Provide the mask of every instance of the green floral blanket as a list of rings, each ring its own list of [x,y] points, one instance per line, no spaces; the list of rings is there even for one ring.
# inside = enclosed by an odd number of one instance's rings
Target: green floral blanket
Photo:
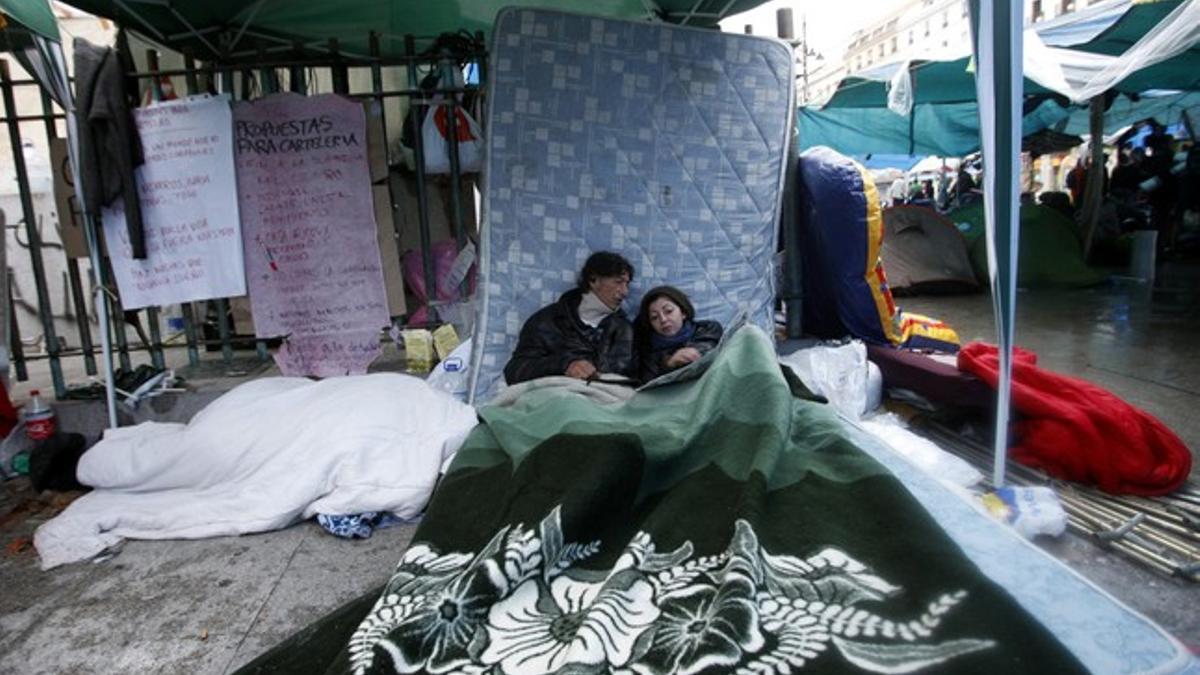
[[[604,404],[552,388],[533,388],[510,405],[489,407],[439,487],[412,544],[381,593],[351,603],[257,659],[242,672],[415,673],[626,673],[643,675],[709,673],[1066,673],[1084,670],[1051,635],[973,566],[895,479],[845,437],[841,421],[778,366],[771,342],[756,328],[738,330],[699,379],[639,393],[628,401]]]

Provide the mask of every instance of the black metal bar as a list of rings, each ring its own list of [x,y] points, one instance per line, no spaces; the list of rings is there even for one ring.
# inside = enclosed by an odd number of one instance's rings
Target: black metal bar
[[[0,118],[0,123],[7,123],[11,120],[19,122],[44,121],[48,117],[53,120],[66,119],[65,114],[52,113],[48,116],[45,114],[18,115],[14,117],[6,116]]]
[[[110,289],[105,294],[108,299],[110,310],[110,325],[113,335],[112,343],[116,345],[118,353],[119,367],[128,371],[132,369],[126,330],[128,323],[118,295]],[[111,262],[106,256],[103,260],[104,278],[115,285],[115,277],[111,266]]]
[[[165,369],[165,359],[162,342],[158,307],[152,306],[145,308],[151,344],[150,352],[152,364],[156,369]],[[153,101],[161,101],[163,97],[161,78],[151,79],[151,93]],[[156,50],[148,49],[146,53],[148,65],[156,70],[158,66],[158,55]]]
[[[188,364],[193,367],[199,365],[199,350],[197,342],[197,337],[194,302],[181,303],[181,309],[187,346]],[[187,72],[185,79],[185,90],[187,95],[197,94],[199,90],[199,84],[194,57],[190,49],[185,49],[183,53]]]
[[[17,381],[28,381],[28,375],[23,347],[21,340],[19,326],[16,315],[12,310],[14,306],[12,295],[12,278],[8,270],[2,270],[0,273],[9,274],[7,287],[8,295],[6,299],[8,303],[10,324],[9,336],[10,342],[9,347]]]
[[[233,351],[230,336],[231,330],[229,320],[229,304],[227,298],[218,298],[215,302],[217,312],[218,332],[220,337],[223,362],[228,365],[233,360]],[[220,79],[222,92],[230,94],[231,101],[234,97],[233,76],[233,70],[222,70]]]
[[[429,207],[425,181],[425,164],[421,128],[428,107],[422,102],[418,103],[414,100],[410,102],[414,113],[407,116],[411,123],[418,204],[419,229],[422,252],[423,278],[425,282],[427,314],[430,322],[436,322],[438,317],[434,301],[436,297],[435,276],[431,256],[431,238],[429,228]],[[416,60],[408,61],[407,68],[409,86],[420,88]],[[415,54],[415,38],[411,35],[405,35],[405,53],[411,55]]]
[[[297,63],[288,64],[289,72],[289,91],[300,94],[307,94],[307,87],[305,66]],[[298,42],[293,47],[298,53],[304,50],[303,44]]]
[[[273,69],[263,69],[260,74],[262,93],[264,95],[275,93],[279,90],[279,81]],[[261,360],[266,361],[270,359],[270,355],[268,350],[266,341],[262,339],[256,339],[255,344],[257,357]],[[248,100],[249,96],[244,95],[243,98]]]
[[[339,47],[339,51],[324,58],[301,60],[282,59],[270,61],[256,61],[249,63],[212,64],[209,69],[218,74],[241,71],[248,67],[263,68],[290,68],[294,67],[307,68],[329,67],[337,65],[348,67],[371,67],[374,63],[384,67],[397,66],[406,66],[412,64],[427,64],[436,60],[435,57],[413,53],[415,55],[374,59],[370,58],[360,58],[341,52]],[[186,68],[149,69],[144,71],[127,71],[126,76],[140,79],[151,78],[158,76],[186,76],[187,72]],[[486,51],[461,53],[459,56],[467,60],[481,59],[486,56]],[[13,84],[36,85],[37,81],[23,80]]]
[[[348,71],[348,67],[345,61],[340,57],[339,50],[339,41],[335,38],[329,38],[329,50],[334,57],[334,61],[330,66],[333,92],[344,95],[349,93]]]
[[[444,106],[447,117],[446,127],[448,146],[448,155],[450,174],[451,217],[456,241],[456,249],[460,252],[464,249],[468,241],[463,214],[461,171],[459,149],[459,128],[458,121],[459,103],[456,94],[448,94],[444,99]],[[451,84],[455,83],[454,71],[458,64],[451,58],[446,58],[441,62],[442,77]],[[465,275],[460,283],[460,298],[465,299],[469,292],[469,278]]]
[[[68,281],[86,374],[95,376],[98,371],[94,353],[88,309],[82,286],[82,278],[77,260],[67,255],[64,245],[64,253],[68,274]],[[53,118],[53,104],[47,90],[43,88],[41,94],[43,111],[46,116],[45,123],[48,145],[58,138],[57,125]],[[73,218],[73,213],[58,213],[61,233],[64,221]],[[52,174],[57,175],[61,167],[52,167]]]
[[[79,329],[82,352],[86,374],[95,376],[98,372],[90,328],[90,317],[82,287],[82,278],[77,259],[67,258],[67,268],[72,297]]]
[[[35,279],[35,285],[46,351],[49,356],[51,376],[56,398],[61,398],[67,393],[58,356],[59,346],[54,324],[41,249],[41,241],[32,200],[19,125],[14,119],[7,123],[22,210],[28,239],[30,257]],[[0,60],[0,87],[6,112],[16,110],[11,81],[8,60]]]
[[[398,214],[399,206],[395,186],[391,178],[390,159],[386,157],[389,147],[387,135],[386,108],[382,98],[377,98],[376,102],[380,109],[380,120],[382,135],[380,141],[384,147],[385,161],[388,167],[388,174],[386,178],[386,183],[389,202],[387,206],[391,214],[392,236],[398,239],[397,223],[399,222]],[[374,62],[371,67],[372,83],[372,91],[376,95],[383,90],[382,66]],[[369,46],[370,54],[374,57],[378,56],[380,49],[378,33],[372,31],[369,36]],[[403,253],[397,245],[397,254],[402,264]],[[397,289],[386,289],[390,292],[403,293],[403,288]]]
[[[783,231],[785,251],[784,276],[784,304],[787,338],[799,338],[803,333],[803,301],[802,260],[799,224],[799,213],[801,192],[798,188],[798,180],[799,162],[797,140],[793,132],[792,141],[789,145],[783,190],[781,225]]]

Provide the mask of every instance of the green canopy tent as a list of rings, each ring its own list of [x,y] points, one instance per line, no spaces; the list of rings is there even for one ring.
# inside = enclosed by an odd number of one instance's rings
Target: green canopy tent
[[[1096,94],[1111,91],[1103,127],[1109,132],[1150,116],[1169,117],[1196,106],[1196,100],[1187,97],[1200,90],[1200,4],[1186,0],[1152,0],[1107,6],[1102,16],[1086,11],[1027,29],[1023,34],[1032,51],[1025,57],[1021,124],[1023,136],[1047,129],[1076,134],[1088,131],[1088,107],[1078,105]],[[961,156],[980,149],[979,111],[971,68],[971,56],[951,60],[893,63],[843,79],[832,97],[821,106],[803,106],[798,112],[797,121],[802,147],[827,145],[847,154],[888,153]],[[897,114],[889,105],[889,96],[903,70],[907,72],[912,102],[910,115]],[[1144,95],[1152,90],[1164,90],[1160,95]]]
[[[551,3],[533,0],[464,0],[460,2],[433,2],[429,0],[343,0],[315,2],[280,0],[210,0],[184,3],[155,0],[66,0],[66,4],[110,19],[162,45],[181,51],[186,49],[200,59],[224,62],[253,62],[266,53],[277,58],[330,50],[330,39],[336,39],[339,54],[350,57],[366,57],[369,53],[369,35],[373,32],[379,37],[379,56],[386,58],[405,54],[405,35],[414,35],[419,42],[428,42],[442,33],[462,31],[489,33],[498,10],[507,6],[544,6]],[[553,3],[556,9],[620,18],[658,20],[714,28],[719,20],[762,4],[763,0],[563,0]]]
[[[0,0],[0,11],[6,19],[0,48],[11,52],[65,112],[68,141],[67,145],[74,182],[79,199],[83,202],[85,187],[80,178],[74,102],[65,58],[61,45],[57,22],[47,0]],[[96,224],[85,211],[84,228],[90,253],[91,273],[95,280],[94,304],[99,318],[106,387],[106,399],[109,427],[117,427],[117,420],[109,335],[108,307],[103,297],[103,270],[97,245]],[[34,269],[39,308],[48,349],[56,349],[57,342],[39,249],[31,245],[31,259]],[[14,150],[13,156],[21,191],[22,206],[30,242],[39,240],[22,152]],[[5,107],[9,118],[8,128],[14,149],[20,148],[18,127],[10,89],[5,89]],[[58,398],[66,393],[58,389],[62,381],[61,366],[56,358],[49,361]]]

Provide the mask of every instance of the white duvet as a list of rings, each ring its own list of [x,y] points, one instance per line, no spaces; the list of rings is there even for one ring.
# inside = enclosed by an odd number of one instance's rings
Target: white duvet
[[[368,511],[391,511],[402,517],[414,517],[424,508],[441,469],[447,464],[477,420],[473,409],[415,377],[383,373],[312,381],[301,378],[266,378],[243,384],[213,402],[186,424],[149,423],[111,430],[80,459],[78,480],[97,489],[76,500],[63,513],[39,527],[33,538],[44,569],[91,557],[125,539],[197,538],[272,530],[316,514],[350,514]]]

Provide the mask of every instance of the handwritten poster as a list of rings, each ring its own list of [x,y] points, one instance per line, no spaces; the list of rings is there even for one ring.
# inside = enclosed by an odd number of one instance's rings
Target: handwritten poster
[[[143,144],[145,163],[136,170],[147,252],[146,259],[134,260],[129,240],[122,200],[101,211],[106,243],[124,308],[130,309],[181,302],[242,295],[246,290],[234,172],[232,114],[226,97],[200,96],[153,105],[135,110],[135,121]]]
[[[361,104],[336,95],[308,96],[277,94],[237,105],[234,111],[238,183],[246,271],[257,336],[286,338],[274,357],[285,375],[327,376],[360,373],[380,354],[379,332],[390,323],[377,235],[368,163],[365,116]]]

